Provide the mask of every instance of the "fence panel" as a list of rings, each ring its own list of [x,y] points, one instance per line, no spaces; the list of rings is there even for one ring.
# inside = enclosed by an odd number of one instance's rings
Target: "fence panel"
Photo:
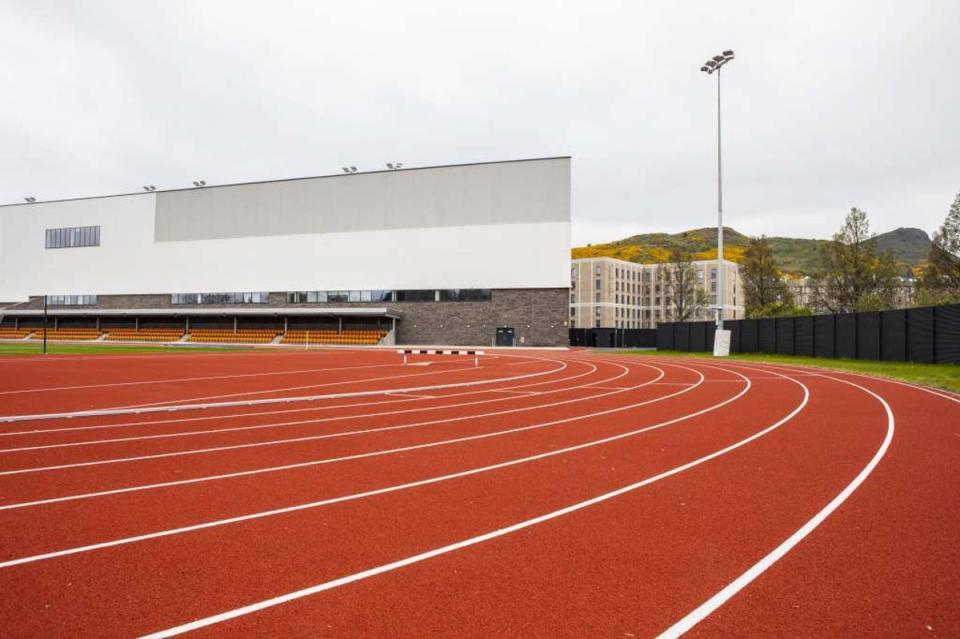
[[[689,323],[690,329],[690,342],[689,347],[690,351],[699,352],[706,351],[706,327],[704,322],[694,322]]]
[[[931,306],[927,308],[919,308],[907,309],[907,356],[910,361],[921,363],[931,363],[935,362],[934,341],[934,310]]]
[[[856,358],[856,315],[852,313],[845,313],[836,315],[836,328],[835,343],[836,357],[845,358]]]
[[[814,356],[819,357],[832,358],[836,356],[835,340],[836,316],[832,315],[819,315],[814,317]]]
[[[677,350],[686,352],[690,350],[690,323],[674,323],[674,335],[675,347]]]
[[[856,322],[857,358],[861,359],[880,360],[880,337],[881,329],[879,312],[863,312],[855,314]]]
[[[657,350],[675,350],[674,329],[674,324],[670,323],[658,323],[656,330],[656,346]]]
[[[881,339],[880,354],[882,360],[889,361],[907,361],[907,351],[906,310],[892,310],[880,312],[880,333]]]
[[[764,318],[758,320],[758,351],[764,353],[776,354],[776,320],[772,318]]]
[[[780,354],[791,355],[795,355],[795,345],[794,341],[795,321],[794,317],[788,317],[784,318],[778,318],[775,320],[776,334],[776,352]]]
[[[743,320],[741,327],[740,352],[747,353],[757,352],[758,348],[757,320]]]
[[[797,317],[732,320],[724,321],[725,328],[731,332],[731,353],[747,353],[758,352],[830,358],[839,357],[871,360],[960,363],[960,304],[886,311]],[[571,345],[623,346],[630,347],[653,345],[660,350],[712,352],[716,328],[713,322],[659,323],[656,329],[571,329],[570,336]]]
[[[741,341],[741,332],[743,320],[735,320],[737,321],[725,322],[724,324],[727,329],[731,331],[730,352],[733,353],[737,353],[742,352]]]
[[[935,336],[935,360],[939,363],[960,363],[960,304],[936,307]]]
[[[810,316],[794,317],[794,355],[814,357],[814,317]]]

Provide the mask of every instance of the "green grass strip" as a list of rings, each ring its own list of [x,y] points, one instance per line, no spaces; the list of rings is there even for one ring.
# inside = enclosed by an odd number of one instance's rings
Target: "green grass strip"
[[[960,392],[960,364],[927,364],[908,362],[895,362],[864,360],[819,358],[796,356],[755,353],[748,354],[731,354],[728,359],[742,361],[764,363],[774,363],[813,367],[831,370],[850,371],[895,379],[956,392]],[[615,351],[611,352],[645,356],[659,356],[663,355],[714,359],[710,353],[691,353],[675,351],[635,350]]]

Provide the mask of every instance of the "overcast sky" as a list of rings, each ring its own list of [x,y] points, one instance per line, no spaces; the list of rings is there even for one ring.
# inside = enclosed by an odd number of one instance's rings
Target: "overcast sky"
[[[698,71],[704,59],[729,47],[738,58],[723,70],[725,208],[727,225],[751,234],[829,237],[851,205],[866,209],[877,232],[908,225],[932,231],[941,223],[960,185],[960,7],[957,0],[685,2],[402,1],[184,2],[6,0],[0,6],[0,169],[0,202],[130,192],[145,184],[174,189],[204,178],[209,184],[335,173],[346,163],[370,171],[394,160],[417,166],[572,154],[574,243],[602,242],[641,232],[671,231],[716,224],[716,80]]]

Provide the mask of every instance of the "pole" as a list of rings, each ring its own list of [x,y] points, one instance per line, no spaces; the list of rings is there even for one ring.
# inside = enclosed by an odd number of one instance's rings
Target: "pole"
[[[44,305],[43,309],[44,313],[43,318],[43,326],[44,328],[42,344],[42,352],[44,355],[47,354],[47,340],[48,318],[48,299],[46,295],[44,295]]]
[[[722,190],[721,115],[721,70],[717,69],[718,86],[717,93],[717,132],[718,142],[717,151],[718,173],[718,245],[717,268],[716,325],[717,329],[723,329],[723,299],[724,295],[723,260],[723,219]]]

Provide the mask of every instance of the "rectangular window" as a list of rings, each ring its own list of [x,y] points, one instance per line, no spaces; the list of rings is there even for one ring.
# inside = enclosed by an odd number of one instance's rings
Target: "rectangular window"
[[[48,305],[57,306],[94,305],[97,303],[97,295],[53,295],[51,296],[47,296],[47,301]]]
[[[46,229],[45,234],[45,248],[49,249],[60,248],[70,248],[100,246],[100,226],[87,226],[85,227],[70,227],[64,228]]]
[[[401,290],[395,292],[397,302],[427,302],[436,300],[436,290]]]
[[[171,304],[177,305],[190,304],[206,305],[235,304],[265,304],[269,302],[269,293],[265,292],[221,292],[217,293],[209,293],[171,294]],[[302,293],[287,293],[287,301],[291,303],[299,303]]]

